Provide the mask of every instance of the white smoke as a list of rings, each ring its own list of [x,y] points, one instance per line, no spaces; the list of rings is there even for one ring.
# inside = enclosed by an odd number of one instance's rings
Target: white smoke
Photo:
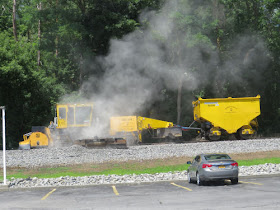
[[[107,117],[117,115],[135,115],[143,106],[148,107],[151,102],[158,99],[160,91],[165,87],[176,90],[180,79],[184,78],[188,83],[188,89],[195,89],[197,86],[196,79],[186,64],[187,57],[179,63],[176,61],[171,61],[168,57],[174,50],[171,42],[175,40],[171,37],[176,33],[179,35],[175,38],[180,38],[181,34],[175,32],[174,23],[170,15],[177,8],[177,1],[168,1],[158,14],[154,11],[144,12],[140,18],[143,24],[148,20],[149,26],[144,30],[140,29],[127,35],[120,40],[111,40],[109,54],[105,57],[99,58],[98,62],[107,68],[103,78],[98,81],[98,86],[101,91],[93,95],[92,99],[94,102],[99,113],[103,113]],[[198,52],[194,51],[192,57],[195,59],[200,60]],[[86,83],[85,86],[91,86]]]
[[[190,36],[188,33],[193,28],[185,29],[180,28],[180,24],[174,22],[176,13],[180,9],[185,16],[193,9],[186,4],[184,9],[178,5],[178,0],[167,1],[160,11],[144,11],[140,17],[140,21],[145,27],[137,30],[125,36],[121,39],[113,39],[110,43],[110,49],[108,55],[104,57],[99,57],[95,62],[102,66],[105,71],[104,75],[100,78],[91,78],[83,84],[82,90],[92,94],[92,97],[88,100],[93,102],[96,115],[99,120],[99,129],[91,130],[91,135],[102,135],[100,132],[107,129],[109,125],[109,119],[111,116],[132,115],[136,115],[143,107],[148,108],[152,102],[158,100],[163,90],[166,88],[173,90],[177,90],[180,84],[183,84],[183,89],[194,90],[205,83],[211,78],[216,85],[217,90],[226,83],[226,80],[231,74],[233,79],[242,81],[242,73],[239,64],[251,62],[255,62],[252,53],[247,52],[247,58],[240,58],[236,57],[236,60],[230,60],[224,64],[223,69],[214,76],[211,69],[215,69],[219,62],[218,50],[209,45],[207,40],[200,43],[195,43],[195,39],[189,40]],[[237,51],[241,50],[240,43],[233,50]],[[204,8],[210,5],[205,3]],[[203,17],[206,19],[210,17]]]

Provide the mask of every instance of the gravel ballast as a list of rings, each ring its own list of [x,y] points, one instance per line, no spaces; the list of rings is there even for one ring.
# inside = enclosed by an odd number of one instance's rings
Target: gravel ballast
[[[236,141],[202,142],[197,143],[175,144],[153,145],[132,146],[127,149],[89,149],[79,146],[75,146],[59,148],[38,149],[26,150],[10,150],[6,151],[6,163],[7,167],[16,167],[33,168],[46,166],[50,167],[76,164],[93,163],[101,163],[114,161],[121,162],[132,160],[138,160],[136,161],[147,160],[160,159],[172,157],[192,157],[201,153],[226,153],[230,154],[269,151],[280,151],[280,137],[273,139],[260,139]],[[160,181],[175,180],[186,180],[186,171],[181,172],[175,172],[155,174],[129,175],[120,176],[114,175],[102,176],[68,177],[64,177],[48,179],[40,179],[36,178],[24,179],[12,179],[8,181],[9,187],[35,187],[85,185],[100,184],[135,183]],[[240,171],[238,175],[242,176],[280,173],[280,164],[265,164],[261,165],[247,167],[243,166],[239,167]],[[0,167],[2,167],[2,159],[3,155],[1,150],[0,155]]]

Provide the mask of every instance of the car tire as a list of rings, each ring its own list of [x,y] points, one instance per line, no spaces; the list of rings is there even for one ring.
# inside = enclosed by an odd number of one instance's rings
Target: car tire
[[[193,181],[191,177],[189,172],[187,172],[187,175],[188,183],[193,183]]]
[[[233,178],[232,180],[231,178],[231,183],[234,184],[238,184],[238,178]]]
[[[198,172],[197,171],[196,178],[196,182],[198,186],[202,186],[203,184],[202,179],[201,181],[200,176]]]

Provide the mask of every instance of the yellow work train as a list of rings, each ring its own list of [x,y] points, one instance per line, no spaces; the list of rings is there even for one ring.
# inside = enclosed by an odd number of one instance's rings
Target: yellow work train
[[[223,134],[234,134],[237,139],[246,139],[250,137],[255,133],[258,126],[257,118],[260,114],[260,95],[255,97],[233,98],[222,98],[204,99],[200,98],[193,103],[193,110],[194,120],[201,124],[201,128],[197,128],[176,126],[171,122],[138,116],[119,116],[110,118],[110,134],[106,137],[102,137],[86,138],[83,134],[86,129],[96,129],[93,125],[93,104],[57,104],[56,109],[56,116],[50,126],[46,127],[36,126],[32,128],[32,132],[23,135],[23,140],[19,144],[19,149],[26,149],[50,146],[51,145],[68,145],[77,144],[85,146],[110,146],[120,148],[126,148],[127,145],[133,145],[144,142],[158,142],[164,139],[179,140],[182,136],[182,130],[199,129],[203,137],[209,140],[219,140]]]

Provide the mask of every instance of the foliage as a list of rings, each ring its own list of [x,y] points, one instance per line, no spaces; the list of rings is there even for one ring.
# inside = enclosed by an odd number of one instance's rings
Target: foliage
[[[0,56],[1,60],[0,67],[0,101],[6,106],[7,140],[9,148],[16,148],[19,137],[23,135],[23,132],[27,132],[31,127],[33,125],[39,125],[47,123],[46,119],[50,119],[51,115],[51,108],[60,94],[64,93],[63,87],[59,84],[57,84],[56,78],[47,77],[45,71],[39,71],[36,61],[36,57],[37,47],[36,43],[29,43],[25,37],[20,37],[17,43],[13,38],[9,36],[7,32],[2,32],[0,35],[0,39],[2,46],[0,49]],[[15,137],[18,137],[17,141],[13,141]]]
[[[16,148],[23,133],[30,131],[32,125],[47,125],[53,116],[53,106],[64,94],[70,94],[72,98],[80,97],[82,85],[90,78],[98,79],[104,77],[104,68],[91,65],[93,61],[109,53],[112,39],[121,39],[131,32],[138,30],[140,34],[155,23],[151,23],[140,15],[144,12],[155,10],[152,14],[157,15],[163,12],[164,0],[65,0],[61,1],[47,0],[18,0],[16,10],[16,22],[18,41],[14,40],[13,34],[12,13],[13,1],[2,0],[0,14],[0,105],[7,106],[7,134],[8,148]],[[167,86],[163,86],[158,100],[149,107],[139,111],[148,116],[175,122],[180,116],[182,125],[189,125],[192,121],[192,110],[187,105],[196,97],[237,97],[261,95],[261,102],[260,133],[267,135],[274,133],[279,133],[280,127],[280,59],[280,6],[278,0],[214,0],[208,1],[176,0],[177,8],[165,14],[165,19],[174,22],[174,32],[167,38],[159,31],[153,30],[153,40],[161,45],[167,63],[177,65],[179,70],[171,70],[173,75],[179,80],[177,90]],[[181,84],[183,88],[181,93],[182,101],[181,113],[176,113],[177,101]],[[191,75],[199,80],[199,84],[191,84]],[[201,62],[194,62],[198,53],[201,57]]]

